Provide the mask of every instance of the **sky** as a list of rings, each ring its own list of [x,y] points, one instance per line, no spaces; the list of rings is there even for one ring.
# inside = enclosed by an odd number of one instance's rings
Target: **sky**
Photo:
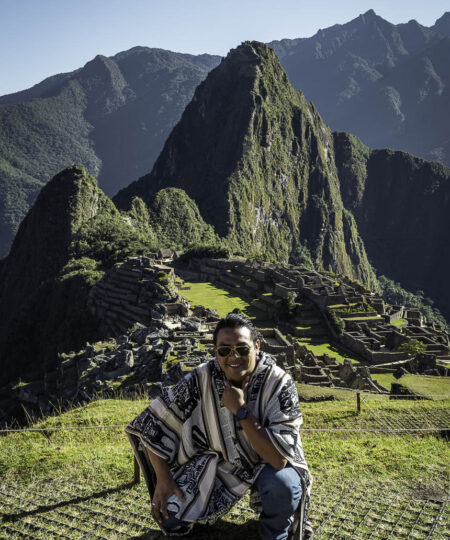
[[[110,56],[138,45],[194,54],[206,53],[224,55],[245,40],[256,40],[264,42],[286,38],[310,37],[320,29],[347,22],[370,9],[390,22],[396,24],[415,19],[424,26],[430,26],[446,11],[450,10],[450,0],[307,0],[67,0],[0,0],[0,96],[28,88],[47,77],[58,73],[69,72],[81,67],[98,54]]]

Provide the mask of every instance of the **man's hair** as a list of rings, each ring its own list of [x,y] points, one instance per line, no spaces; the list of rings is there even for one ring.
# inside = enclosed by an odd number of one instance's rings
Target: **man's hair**
[[[230,313],[227,315],[218,322],[213,335],[213,344],[216,345],[217,341],[217,337],[220,330],[224,328],[238,328],[247,327],[250,331],[251,338],[254,344],[258,339],[258,331],[250,320],[239,313]]]

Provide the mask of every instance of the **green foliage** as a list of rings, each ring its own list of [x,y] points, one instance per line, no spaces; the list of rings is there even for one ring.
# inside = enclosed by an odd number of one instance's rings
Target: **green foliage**
[[[293,292],[287,292],[287,298],[283,298],[279,304],[279,316],[282,321],[288,321],[294,316],[297,305],[295,301],[297,295]]]
[[[128,51],[119,58],[98,57],[79,70],[49,79],[29,90],[1,98],[0,104],[0,258],[6,255],[19,225],[37,196],[40,187],[70,163],[83,163],[91,174],[99,175],[100,183],[108,193],[116,193],[124,184],[124,179],[139,177],[150,170],[162,147],[167,136],[191,98],[195,88],[221,58],[208,55],[197,57],[164,51],[140,48],[141,50]],[[126,80],[126,88],[124,92],[122,73]]]
[[[59,280],[62,281],[73,278],[77,276],[81,277],[85,282],[88,287],[91,287],[97,283],[104,276],[104,272],[98,269],[99,265],[99,261],[86,257],[82,257],[79,259],[70,259],[68,263],[63,267]]]
[[[426,347],[420,340],[416,339],[412,339],[400,345],[397,350],[401,352],[407,352],[411,354],[417,354],[425,351]]]
[[[301,266],[311,270],[315,270],[316,269],[310,252],[308,248],[304,245],[299,245],[296,249],[290,256],[290,263],[294,265]]]
[[[339,316],[336,313],[333,309],[331,309],[327,308],[327,314],[331,324],[336,332],[339,334],[343,333],[345,329],[345,323],[343,319]]]
[[[131,220],[132,225],[147,236],[152,239],[156,246],[156,236],[150,224],[150,216],[149,211],[144,201],[139,197],[134,197],[131,202],[130,210],[127,212],[123,212],[123,216],[128,216]]]
[[[212,226],[205,223],[195,202],[189,198],[184,190],[175,188],[167,188],[159,191],[155,194],[149,204],[150,212],[150,222],[152,227],[155,232],[160,247],[166,247],[174,249],[178,249],[200,244],[213,244],[218,241]]]
[[[383,298],[389,303],[395,305],[403,305],[407,307],[416,308],[420,310],[430,322],[436,323],[448,331],[450,331],[450,327],[445,319],[437,308],[433,308],[429,303],[428,299],[424,299],[421,295],[414,294],[404,289],[401,284],[390,279],[382,275],[378,279],[382,292]]]
[[[124,220],[117,211],[114,213],[100,213],[84,223],[76,233],[70,247],[71,257],[76,258],[88,257],[101,263],[102,267],[108,268],[121,261],[128,256],[141,252],[151,251],[155,249],[155,245],[152,236],[138,230]]]
[[[230,249],[224,245],[220,242],[216,245],[199,245],[192,247],[188,249],[179,257],[178,261],[183,264],[187,263],[189,260],[199,258],[229,258],[231,254],[230,253]]]

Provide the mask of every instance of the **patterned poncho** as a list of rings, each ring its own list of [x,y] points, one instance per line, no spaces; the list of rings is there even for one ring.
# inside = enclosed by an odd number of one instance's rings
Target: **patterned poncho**
[[[174,387],[168,389],[131,422],[126,431],[152,497],[156,479],[146,451],[146,447],[167,461],[176,482],[185,495],[185,501],[181,502],[174,494],[168,499],[168,510],[176,513],[176,517],[186,522],[211,522],[228,511],[255,482],[264,465],[260,456],[253,450],[240,424],[231,412],[221,404],[225,381],[224,374],[215,358],[192,371]],[[308,507],[311,481],[301,444],[299,429],[302,419],[296,387],[290,375],[277,366],[273,358],[259,351],[256,366],[247,388],[247,405],[255,417],[266,430],[272,442],[280,453],[300,475],[303,489],[303,494],[300,506],[300,530],[306,537],[306,511]]]

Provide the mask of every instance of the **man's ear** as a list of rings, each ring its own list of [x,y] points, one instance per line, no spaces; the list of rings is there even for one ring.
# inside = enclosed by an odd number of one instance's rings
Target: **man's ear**
[[[255,349],[258,350],[259,350],[260,346],[260,341],[258,338],[255,343]]]

